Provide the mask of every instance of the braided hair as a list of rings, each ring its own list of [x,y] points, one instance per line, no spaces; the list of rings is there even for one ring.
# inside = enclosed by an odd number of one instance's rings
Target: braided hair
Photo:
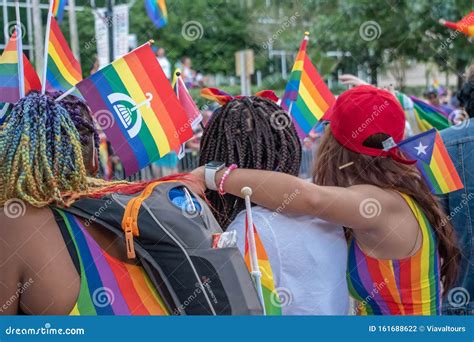
[[[42,207],[52,203],[59,206],[67,206],[80,196],[105,185],[104,181],[87,177],[87,171],[84,164],[80,130],[96,134],[92,121],[88,121],[80,111],[72,108],[79,109],[77,101],[70,98],[57,103],[51,95],[42,95],[37,92],[30,92],[27,96],[19,100],[14,106],[0,130],[0,206],[4,205],[9,199],[19,199],[37,207]],[[71,113],[62,105],[70,108]]]
[[[272,101],[261,97],[251,96],[234,99],[214,112],[203,133],[200,150],[200,166],[212,161],[223,161],[226,165],[235,164],[242,168],[276,171],[298,176],[301,162],[301,143],[294,126],[288,115],[282,108]],[[229,194],[221,196],[216,192],[209,191],[205,194],[214,209],[216,218],[224,230],[245,207],[244,200]]]

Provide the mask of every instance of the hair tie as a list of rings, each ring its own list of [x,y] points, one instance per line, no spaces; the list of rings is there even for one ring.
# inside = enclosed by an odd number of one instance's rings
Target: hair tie
[[[200,93],[201,97],[205,98],[209,100],[214,101],[218,103],[223,106],[233,100],[238,99],[246,97],[242,95],[233,96],[217,88],[203,88]],[[254,96],[265,98],[270,100],[274,102],[278,102],[279,98],[274,92],[273,90],[264,90],[257,92]]]

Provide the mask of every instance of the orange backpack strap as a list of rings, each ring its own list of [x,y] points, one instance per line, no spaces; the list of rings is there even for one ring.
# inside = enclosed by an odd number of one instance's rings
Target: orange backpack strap
[[[133,259],[136,257],[133,237],[139,237],[138,217],[141,206],[144,201],[152,194],[155,187],[163,183],[172,181],[157,181],[152,183],[151,183],[143,190],[141,194],[129,201],[125,209],[124,215],[122,221],[122,228],[125,234],[125,238],[127,251],[127,256],[129,259]]]

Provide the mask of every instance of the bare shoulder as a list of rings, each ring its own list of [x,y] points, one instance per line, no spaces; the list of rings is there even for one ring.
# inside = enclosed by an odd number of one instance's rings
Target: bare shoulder
[[[0,235],[1,239],[7,242],[10,248],[14,249],[27,240],[31,239],[31,237],[39,233],[43,235],[48,236],[51,231],[57,231],[57,226],[53,215],[50,208],[46,207],[42,208],[36,208],[26,204],[19,200],[15,200],[0,208]]]

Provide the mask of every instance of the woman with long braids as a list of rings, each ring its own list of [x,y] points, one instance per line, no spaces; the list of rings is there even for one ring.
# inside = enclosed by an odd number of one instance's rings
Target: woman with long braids
[[[210,179],[210,172],[203,167],[193,171],[203,184],[238,197],[243,186],[248,186],[253,189],[252,202],[272,210],[280,208],[282,212],[313,216],[347,227],[349,238],[349,251],[347,277],[351,295],[360,302],[357,307],[359,314],[398,315],[440,315],[442,289],[449,289],[455,280],[458,268],[459,253],[451,223],[445,217],[437,201],[418,171],[397,149],[396,144],[403,139],[405,120],[403,109],[391,93],[366,85],[361,85],[345,92],[339,97],[328,115],[330,122],[320,147],[314,175],[315,185],[294,176],[273,170],[259,170],[223,168],[214,173],[214,179]],[[285,196],[296,191],[300,193],[282,207]],[[231,134],[236,134],[239,128],[229,127]],[[299,234],[294,227],[286,226],[295,235]],[[306,265],[306,270],[310,269],[313,265]]]
[[[348,301],[349,297],[345,277],[347,250],[342,227],[327,222],[314,217],[282,214],[279,212],[301,194],[297,188],[292,188],[281,200],[274,212],[260,207],[254,207],[252,211],[255,225],[267,253],[274,276],[275,286],[280,293],[282,313],[288,315],[344,315],[348,313]],[[203,133],[200,151],[200,165],[213,164],[216,172],[219,164],[259,170],[273,171],[289,177],[298,175],[301,162],[301,144],[294,126],[281,107],[271,100],[260,96],[250,96],[230,100],[214,112]],[[240,190],[236,193],[221,194],[210,190],[206,194],[216,217],[224,229],[237,231],[239,249],[244,252],[245,230],[245,201],[238,197]],[[266,196],[272,196],[270,190]]]
[[[109,183],[93,178],[98,168],[97,152],[98,138],[88,107],[84,102],[71,95],[56,103],[54,99],[58,94],[41,95],[33,91],[15,104],[0,131],[0,208],[0,257],[0,303],[8,303],[0,308],[0,314],[77,314],[86,315],[113,314],[166,315],[167,311],[141,266],[127,261],[124,243],[114,235],[90,222],[88,224],[61,209],[84,195],[97,196],[121,190],[133,193],[142,188],[144,184],[132,185],[125,182]]]

